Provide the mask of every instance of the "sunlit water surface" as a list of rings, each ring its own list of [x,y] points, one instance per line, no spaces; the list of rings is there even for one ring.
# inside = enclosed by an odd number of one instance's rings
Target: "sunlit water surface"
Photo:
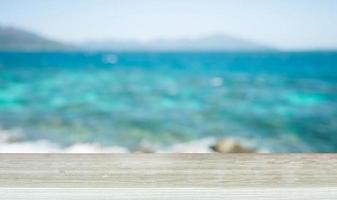
[[[117,145],[132,148],[144,141],[155,146],[162,146],[209,137],[221,138],[228,137],[249,141],[256,147],[275,152],[337,152],[337,52],[289,53],[73,53],[0,53],[0,126],[4,129],[19,129],[24,133],[25,139],[30,141],[46,139],[64,146],[85,142],[92,142],[108,146]]]

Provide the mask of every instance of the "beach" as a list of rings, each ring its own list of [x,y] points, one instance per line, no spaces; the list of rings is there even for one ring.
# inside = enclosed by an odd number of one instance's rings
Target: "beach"
[[[199,140],[192,141],[184,143],[180,143],[165,147],[157,148],[148,144],[141,144],[133,149],[128,149],[127,147],[117,146],[108,147],[93,143],[82,143],[76,144],[63,148],[59,145],[46,140],[32,141],[24,141],[19,132],[15,132],[9,133],[8,131],[0,129],[0,153],[251,153],[262,152],[267,153],[267,151],[253,149],[252,147],[244,146],[238,141],[233,139],[225,139],[217,140],[214,138],[206,138]]]

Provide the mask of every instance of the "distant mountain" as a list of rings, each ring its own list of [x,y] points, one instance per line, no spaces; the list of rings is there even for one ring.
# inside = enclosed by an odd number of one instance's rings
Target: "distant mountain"
[[[266,51],[273,50],[273,48],[254,42],[247,40],[219,34],[216,35],[210,35],[210,36],[191,39],[192,38],[184,38],[172,40],[167,39],[163,39],[146,42],[132,41],[133,40],[119,41],[110,40],[102,41],[95,41],[87,42],[81,45],[84,49],[95,50],[100,50],[133,51],[141,50],[156,51]]]
[[[75,45],[71,45],[52,40],[31,32],[17,28],[9,27],[0,27],[0,51],[71,51],[75,50],[90,51],[268,51],[273,49],[267,46],[247,40],[220,34],[197,38],[163,39],[144,42],[133,40],[113,40],[93,41]]]
[[[34,33],[29,32],[21,29],[10,27],[0,27],[0,51],[42,51],[65,50],[71,50],[75,49],[75,47],[70,45],[65,44],[45,38]]]

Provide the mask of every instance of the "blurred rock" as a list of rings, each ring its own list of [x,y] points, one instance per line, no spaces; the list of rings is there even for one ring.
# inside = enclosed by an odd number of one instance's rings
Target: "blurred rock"
[[[141,146],[138,147],[131,152],[134,153],[156,153],[155,150],[152,149],[152,148]]]
[[[211,146],[211,150],[212,148],[215,152],[222,153],[252,153],[256,152],[255,150],[242,147],[237,141],[230,139],[220,139],[215,145]]]
[[[20,131],[16,130],[11,131],[7,130],[4,130],[0,128],[0,143],[13,143],[20,142],[24,139],[23,138],[21,134]]]

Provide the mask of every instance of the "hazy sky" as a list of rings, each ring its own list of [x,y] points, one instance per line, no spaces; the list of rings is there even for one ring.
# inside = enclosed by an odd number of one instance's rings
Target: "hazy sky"
[[[250,39],[284,49],[331,48],[337,49],[337,0],[234,0],[230,1],[220,0],[97,0],[0,0],[0,24],[16,26],[31,30],[59,40],[77,42],[94,39],[124,38],[145,40],[163,37],[200,36],[215,33],[223,33]]]

